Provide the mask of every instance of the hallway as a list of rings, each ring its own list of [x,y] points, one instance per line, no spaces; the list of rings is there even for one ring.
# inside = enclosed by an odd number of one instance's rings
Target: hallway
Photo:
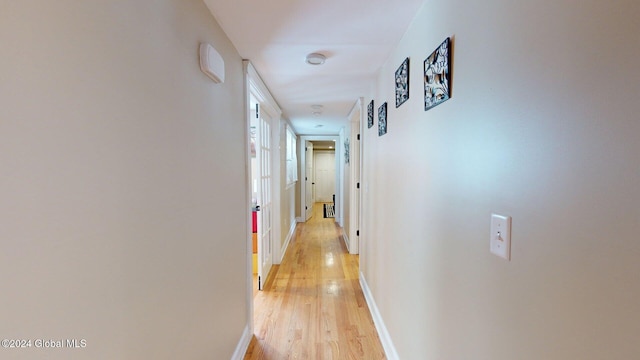
[[[312,218],[306,223],[298,225],[281,265],[274,267],[272,277],[265,285],[265,289],[256,295],[254,314],[255,333],[244,359],[385,359],[384,353],[361,289],[358,278],[358,256],[348,254],[341,237],[342,230],[336,225],[333,218],[323,218],[322,203],[315,203]]]

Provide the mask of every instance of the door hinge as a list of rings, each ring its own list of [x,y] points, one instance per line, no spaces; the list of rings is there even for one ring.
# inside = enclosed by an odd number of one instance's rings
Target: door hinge
[[[359,230],[356,231],[356,236],[359,236]]]
[[[360,184],[358,181],[357,185],[357,189],[360,189]]]
[[[360,134],[357,134],[357,140],[360,140]]]
[[[259,275],[258,277],[258,290],[262,290],[261,282],[261,278]]]
[[[305,210],[308,210],[308,208],[309,207],[305,206]]]
[[[259,117],[259,104],[256,104],[256,112],[255,116],[257,120]]]

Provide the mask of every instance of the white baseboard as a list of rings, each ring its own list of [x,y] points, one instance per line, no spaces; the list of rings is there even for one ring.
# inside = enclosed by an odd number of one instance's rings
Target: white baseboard
[[[301,223],[303,223],[307,221],[302,217],[296,217],[296,222]]]
[[[343,240],[344,242],[346,247],[349,252],[350,253],[351,253],[350,248],[350,242],[348,237],[346,233],[343,230],[343,236],[342,234]]]
[[[365,299],[368,305],[374,324],[376,328],[384,350],[388,360],[399,360],[398,354],[392,341],[389,333],[380,314],[367,283],[361,271],[359,277],[359,278]]]
[[[280,262],[282,262],[282,258],[283,259],[290,242],[291,238],[292,238],[296,228],[297,224],[297,222],[292,222],[291,226],[287,235],[285,239],[285,242],[281,250],[280,257]]]
[[[244,330],[240,340],[237,345],[235,350],[230,360],[240,360],[244,359],[247,350],[250,344],[252,337],[251,331],[249,325],[247,325]]]

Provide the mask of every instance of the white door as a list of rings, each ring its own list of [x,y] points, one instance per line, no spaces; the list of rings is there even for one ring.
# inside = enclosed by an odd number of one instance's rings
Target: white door
[[[315,176],[314,180],[315,184],[315,201],[320,202],[332,202],[335,191],[335,151],[316,151],[314,154],[314,168]]]
[[[260,207],[258,214],[258,287],[261,291],[272,264],[272,190],[271,143],[271,116],[267,113],[259,109],[258,114],[258,135],[257,154],[259,178],[259,185],[258,204]]]
[[[351,126],[351,134],[356,134],[350,148],[350,165],[352,184],[350,194],[351,194],[350,209],[350,228],[349,241],[350,243],[349,250],[351,254],[359,254],[359,240],[360,218],[361,194],[360,184],[361,180],[361,152],[360,129],[360,113],[355,117],[356,121],[352,121]]]
[[[311,218],[314,203],[313,198],[313,161],[314,157],[313,155],[314,151],[312,142],[306,140],[305,147],[305,222]]]

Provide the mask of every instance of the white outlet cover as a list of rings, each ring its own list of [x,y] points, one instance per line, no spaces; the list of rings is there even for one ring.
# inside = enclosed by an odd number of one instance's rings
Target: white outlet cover
[[[510,260],[511,240],[511,217],[496,214],[491,214],[491,219],[490,252],[507,260]]]

